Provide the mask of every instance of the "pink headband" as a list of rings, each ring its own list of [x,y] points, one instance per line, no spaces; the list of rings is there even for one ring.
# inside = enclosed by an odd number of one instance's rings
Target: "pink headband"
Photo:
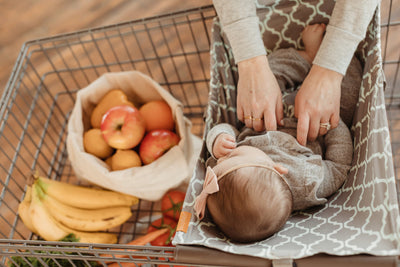
[[[282,177],[280,173],[273,168],[269,166],[261,164],[249,163],[244,164],[240,164],[230,168],[221,175],[218,178],[215,173],[211,167],[207,167],[205,178],[202,191],[197,197],[195,201],[194,208],[197,216],[200,220],[203,219],[206,205],[206,202],[208,195],[215,193],[219,191],[218,180],[219,180],[229,173],[240,168],[247,167],[260,167],[272,170],[281,177]]]

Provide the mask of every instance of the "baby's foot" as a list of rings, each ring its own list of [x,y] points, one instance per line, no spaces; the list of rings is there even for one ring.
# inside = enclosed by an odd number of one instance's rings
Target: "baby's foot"
[[[302,40],[305,48],[303,52],[304,53],[299,53],[311,64],[314,59],[322,41],[326,26],[325,24],[315,24],[313,25],[307,25],[303,31],[302,34]]]

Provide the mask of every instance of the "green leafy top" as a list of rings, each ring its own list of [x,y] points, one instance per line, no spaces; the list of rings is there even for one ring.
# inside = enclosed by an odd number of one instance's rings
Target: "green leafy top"
[[[52,267],[57,267],[61,266],[66,267],[74,266],[79,267],[84,267],[89,265],[94,267],[99,265],[97,262],[93,261],[74,260],[62,259],[45,258],[37,257],[29,257],[13,256],[11,261],[9,263],[9,267],[41,267],[45,266]],[[69,234],[64,238],[59,241],[66,242],[77,242],[79,241],[74,234]],[[57,251],[46,252],[42,251],[37,251],[35,252],[40,253],[61,254],[61,252]],[[77,253],[70,253],[66,252],[62,254],[71,255],[77,255]]]

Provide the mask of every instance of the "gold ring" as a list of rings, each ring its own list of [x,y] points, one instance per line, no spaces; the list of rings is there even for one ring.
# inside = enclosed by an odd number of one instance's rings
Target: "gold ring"
[[[331,124],[328,122],[324,123],[320,123],[320,127],[322,128],[326,128],[326,129],[328,132],[331,128]]]
[[[263,118],[252,118],[253,121],[259,121],[263,120]]]
[[[248,119],[253,120],[253,117],[251,116],[246,116],[245,115],[244,120]]]

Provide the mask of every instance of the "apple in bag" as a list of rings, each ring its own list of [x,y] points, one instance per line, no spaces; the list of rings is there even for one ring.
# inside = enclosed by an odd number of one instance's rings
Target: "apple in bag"
[[[112,108],[107,111],[102,118],[101,125],[101,131],[104,139],[108,145],[116,149],[130,149],[138,145],[141,141],[145,133],[145,123],[139,112],[137,108],[131,106],[125,105],[120,105]]]
[[[143,139],[140,144],[139,150],[139,154],[143,164],[149,164],[151,163],[160,157],[165,153],[171,148],[179,143],[180,137],[175,133],[171,131],[163,129],[158,130],[154,130],[147,133]]]

